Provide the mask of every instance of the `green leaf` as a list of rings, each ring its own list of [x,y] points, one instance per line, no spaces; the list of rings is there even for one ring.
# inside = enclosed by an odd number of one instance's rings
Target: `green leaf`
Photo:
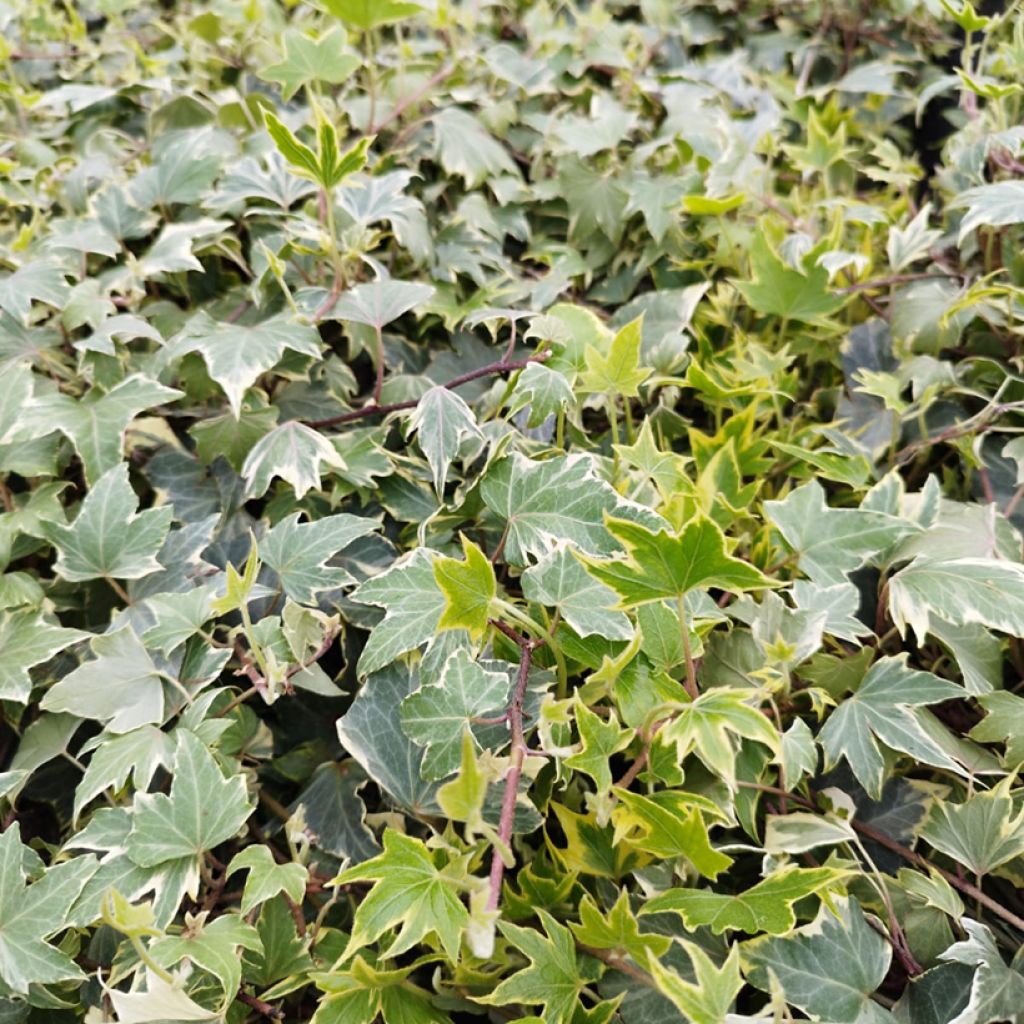
[[[456,776],[437,789],[437,802],[444,814],[451,820],[467,823],[467,838],[485,830],[482,815],[488,784],[487,777],[478,764],[473,737],[467,728],[462,734],[459,769]]]
[[[156,557],[167,535],[174,510],[168,505],[136,514],[138,500],[129,482],[127,464],[121,463],[104,473],[85,497],[72,524],[42,523],[43,531],[58,551],[56,572],[71,583],[98,578],[137,579],[163,568]]]
[[[381,25],[397,22],[422,12],[422,4],[408,0],[323,0],[324,6],[330,13],[347,24],[365,31]]]
[[[994,789],[973,794],[960,803],[937,801],[921,832],[921,838],[969,869],[975,877],[986,875],[1024,852],[1024,808],[1014,815],[1015,803],[1010,791],[1012,776],[1007,776]]]
[[[141,867],[155,867],[167,861],[180,860],[196,865],[204,853],[235,835],[253,812],[247,796],[245,778],[239,774],[226,779],[203,741],[187,729],[178,729],[172,781],[170,793],[137,793],[135,797],[133,822],[126,846],[129,857]]]
[[[1017,636],[1024,635],[1024,564],[999,560],[966,558],[947,561],[920,558],[888,579],[889,605],[894,623],[904,636],[908,625],[922,643],[929,632],[933,617],[956,626],[978,624]]]
[[[409,420],[408,433],[416,432],[419,444],[431,468],[435,490],[439,499],[443,501],[443,493],[450,463],[458,456],[463,442],[468,438],[484,440],[472,410],[453,390],[438,386],[430,389],[421,397]]]
[[[639,387],[651,374],[650,368],[640,366],[640,348],[643,317],[641,316],[627,324],[614,336],[606,355],[590,345],[585,352],[586,369],[580,378],[579,385],[583,392],[619,395],[625,398],[638,397]]]
[[[976,967],[967,1004],[951,1024],[971,1024],[983,1022],[1009,1021],[1018,1022],[1024,1001],[1024,962],[1019,952],[1015,955],[1011,966],[1006,966],[991,930],[983,924],[965,917],[962,922],[968,938],[949,947],[940,957],[944,960]]]
[[[267,845],[254,845],[246,848],[232,858],[227,868],[227,878],[243,868],[248,870],[240,906],[243,915],[283,891],[295,903],[301,904],[304,899],[308,873],[307,868],[301,864],[292,862],[278,865]]]
[[[45,941],[64,927],[72,905],[98,866],[94,857],[82,856],[49,868],[32,885],[26,885],[25,861],[29,850],[21,842],[20,823],[16,821],[0,832],[0,972],[0,979],[10,990],[27,996],[30,986],[81,980],[85,977],[70,957]]]
[[[428,302],[435,293],[435,289],[428,285],[394,280],[388,277],[380,277],[372,281],[361,284],[343,293],[328,315],[332,318],[363,324],[376,328],[382,328],[413,309]]]
[[[57,264],[45,259],[23,265],[12,273],[0,275],[0,308],[18,320],[26,320],[30,314],[33,300],[58,308],[62,308],[70,290],[65,279],[68,273]]]
[[[581,636],[598,635],[610,640],[630,640],[634,631],[627,616],[615,608],[618,598],[615,592],[590,576],[568,546],[560,545],[524,572],[520,579],[524,596],[529,600],[558,610],[566,622]]]
[[[26,609],[0,612],[0,699],[25,704],[31,696],[32,683],[28,670],[46,661],[72,644],[88,638],[89,634],[76,629],[65,628],[48,621],[41,612]]]
[[[564,759],[563,763],[568,767],[583,772],[591,777],[596,784],[598,795],[604,798],[610,791],[613,781],[609,758],[627,747],[633,738],[634,732],[621,727],[613,716],[606,720],[590,710],[582,701],[576,700],[575,717],[580,739],[580,750]]]
[[[265,125],[279,152],[291,166],[295,173],[323,185],[320,164],[317,154],[302,142],[269,110],[263,109],[263,116]]]
[[[542,1005],[545,1024],[572,1024],[578,1005],[579,995],[589,980],[587,973],[577,961],[574,941],[569,929],[561,925],[544,910],[540,908],[538,915],[545,933],[499,921],[500,931],[514,948],[528,958],[531,964],[502,981],[489,995],[476,999],[485,1005],[504,1006],[511,1004]]]
[[[930,738],[922,724],[920,707],[960,697],[963,691],[955,684],[929,673],[909,669],[906,664],[908,655],[904,653],[896,657],[884,657],[873,664],[856,692],[834,709],[817,736],[830,766],[844,757],[867,792],[876,798],[880,797],[885,774],[885,761],[879,748],[877,739],[893,750],[907,754],[918,760],[954,771],[959,770],[955,762]]]
[[[606,528],[626,550],[627,556],[621,559],[603,560],[583,554],[579,556],[592,576],[619,594],[619,608],[633,608],[643,604],[668,599],[680,600],[693,589],[714,587],[733,592],[748,591],[776,585],[756,568],[727,553],[725,536],[715,522],[702,516],[692,520],[676,535],[664,529],[655,532],[638,523],[607,517]]]
[[[871,996],[881,984],[889,968],[891,951],[884,938],[867,922],[857,900],[836,898],[833,902],[839,913],[823,905],[816,921],[786,937],[764,937],[745,942],[740,947],[746,979],[764,992],[771,991],[771,975],[777,978],[787,1002],[819,1018],[843,1024],[882,1024],[881,1008],[871,1002]]]
[[[315,606],[318,592],[337,588],[355,582],[346,570],[325,564],[359,538],[373,534],[379,527],[377,520],[342,513],[306,523],[299,523],[299,514],[295,513],[279,522],[259,541],[258,550],[262,562],[276,572],[286,595],[301,604]]]
[[[503,724],[484,726],[474,720],[498,717],[504,713],[509,693],[508,673],[488,670],[473,660],[464,648],[460,648],[446,660],[438,682],[421,687],[402,700],[400,713],[402,728],[406,735],[425,750],[420,772],[427,779],[446,778],[458,769],[463,734],[468,732],[479,747],[502,744],[507,731]]]
[[[651,954],[648,959],[648,967],[658,989],[693,1024],[719,1024],[726,1019],[743,984],[740,974],[739,946],[733,946],[721,968],[717,968],[704,950],[694,942],[680,941],[693,966],[695,983],[686,981],[673,971],[666,968]]]
[[[413,947],[429,934],[435,934],[451,962],[458,962],[461,937],[470,915],[458,896],[465,879],[464,858],[458,858],[439,868],[434,856],[418,839],[387,829],[383,838],[384,851],[378,856],[343,872],[333,881],[337,885],[369,881],[376,883],[357,906],[350,939],[342,956],[343,960],[397,926],[399,932],[381,955],[389,958],[398,956]]]
[[[92,755],[85,772],[75,791],[74,815],[76,819],[87,804],[106,789],[119,790],[131,776],[136,791],[146,791],[158,767],[169,768],[173,762],[174,744],[173,738],[153,725],[145,725],[126,733],[104,738]]]
[[[487,506],[507,523],[505,559],[513,565],[527,565],[529,556],[542,557],[559,541],[571,542],[588,554],[610,554],[616,547],[604,523],[605,512],[619,516],[631,514],[640,521],[654,526],[661,523],[660,517],[627,502],[597,475],[591,457],[579,453],[536,462],[516,453],[492,465],[483,479],[480,493]]]
[[[831,294],[828,289],[829,274],[824,268],[816,266],[805,274],[786,265],[772,249],[763,233],[757,230],[751,245],[750,253],[754,279],[750,281],[738,282],[736,286],[747,301],[757,312],[799,321],[812,322],[827,316],[842,307],[846,300],[846,296]]]
[[[299,323],[286,313],[278,314],[255,325],[245,326],[233,323],[215,321],[203,311],[191,318],[185,328],[173,337],[164,351],[164,360],[172,360],[191,352],[198,352],[205,362],[211,377],[223,390],[236,419],[241,416],[242,401],[247,389],[280,361],[285,351],[290,350],[314,359],[320,356],[319,336],[313,327]]]
[[[479,639],[488,628],[492,605],[496,597],[496,583],[493,566],[478,546],[463,534],[461,538],[465,561],[442,556],[433,560],[434,579],[446,603],[437,626],[438,631],[465,629],[473,640]]]
[[[417,548],[385,571],[361,584],[352,594],[352,600],[386,609],[385,618],[372,631],[359,659],[359,673],[365,675],[385,667],[397,657],[426,643],[433,638],[446,607],[446,599],[436,581],[433,563],[437,555],[422,548]]]
[[[90,644],[96,660],[84,662],[48,690],[43,698],[41,706],[48,711],[73,713],[79,717],[103,721],[110,732],[123,733],[148,724],[162,724],[165,716],[164,686],[162,677],[145,648],[129,625],[118,630],[94,637]]]
[[[489,178],[516,173],[516,165],[508,153],[470,112],[455,106],[447,106],[431,118],[437,156],[446,173],[451,176],[461,176],[467,189],[472,189]]]
[[[816,480],[792,491],[783,501],[765,501],[764,506],[766,514],[798,557],[801,570],[816,583],[826,586],[844,582],[849,573],[859,568],[904,538],[920,532],[918,524],[882,512],[866,509],[832,509],[825,504],[825,491]]]
[[[695,753],[710,769],[731,785],[735,779],[736,750],[730,736],[748,739],[762,744],[774,751],[779,750],[780,740],[777,732],[767,717],[747,702],[757,692],[719,687],[702,692],[695,701],[679,708],[677,716],[659,731],[658,738],[661,743],[674,744],[680,761],[691,753]]]
[[[299,89],[313,82],[322,82],[336,86],[347,80],[362,63],[358,56],[347,51],[345,35],[339,28],[334,28],[316,38],[312,38],[299,31],[287,30],[281,38],[285,54],[282,60],[263,69],[258,75],[265,80],[277,82],[282,86],[282,100],[289,102]]]
[[[276,427],[255,443],[242,466],[242,476],[246,479],[248,497],[259,497],[265,494],[274,478],[279,477],[291,485],[297,500],[301,499],[309,490],[319,488],[323,464],[343,469],[344,464],[333,445],[320,433],[296,420],[291,420]]]
[[[679,914],[688,931],[707,925],[718,935],[727,930],[740,930],[752,935],[763,931],[777,936],[789,931],[797,924],[793,903],[824,890],[833,889],[851,874],[846,871],[830,867],[808,868],[788,866],[771,874],[743,893],[731,895],[710,890],[673,889],[647,901],[641,910],[641,914],[672,912]]]
[[[599,949],[624,951],[638,963],[647,963],[648,954],[663,956],[672,945],[672,940],[667,936],[651,932],[641,932],[637,916],[632,909],[627,891],[622,889],[613,907],[606,913],[602,913],[593,897],[588,893],[584,895],[579,907],[580,924],[570,923],[570,927],[578,942]]]
[[[1017,767],[1024,763],[1024,698],[1005,691],[996,691],[978,696],[978,702],[986,711],[986,717],[973,727],[968,734],[971,738],[980,742],[1006,742],[1005,761],[1008,767]]]

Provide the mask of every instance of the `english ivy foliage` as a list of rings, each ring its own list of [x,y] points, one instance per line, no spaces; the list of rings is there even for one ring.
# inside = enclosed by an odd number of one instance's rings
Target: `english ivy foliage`
[[[481,3],[471,0],[9,1],[0,12],[0,1018],[13,1024],[291,1021],[318,1024],[672,1024],[752,1024],[807,1019],[835,1024],[1024,1024],[1024,546],[1024,91],[1024,24],[1017,6],[940,1]]]

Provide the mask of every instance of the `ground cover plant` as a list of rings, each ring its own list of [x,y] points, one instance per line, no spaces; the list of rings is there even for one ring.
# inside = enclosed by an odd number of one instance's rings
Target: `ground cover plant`
[[[0,822],[0,1022],[311,1021],[328,1024],[536,1021],[566,1024],[819,1020],[836,1024],[986,1024],[1024,1021],[1024,789],[1024,559],[1024,258],[1024,22],[1013,3],[978,10],[965,0],[789,2],[379,0],[7,3],[0,10]]]

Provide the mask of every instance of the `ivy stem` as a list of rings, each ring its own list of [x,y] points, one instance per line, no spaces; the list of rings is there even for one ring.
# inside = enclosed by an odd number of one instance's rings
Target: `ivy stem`
[[[376,327],[376,377],[373,395],[373,404],[379,407],[383,384],[385,364],[385,355],[382,331],[382,327],[378,324]]]
[[[141,936],[135,933],[129,933],[128,938],[140,961],[161,980],[170,985],[174,984],[174,978],[172,974],[158,964],[151,956],[142,941]]]
[[[546,642],[542,639],[531,639],[518,633],[501,620],[491,620],[491,625],[515,643],[520,648],[520,659],[516,682],[507,713],[511,737],[510,764],[506,775],[498,833],[498,838],[502,846],[512,852],[511,842],[520,780],[527,751],[523,725],[523,706],[534,650]],[[505,867],[505,863],[497,847],[492,853],[487,910],[496,910],[499,904]]]
[[[685,595],[680,594],[677,599],[677,604],[680,627],[680,633],[683,649],[686,668],[686,674],[685,689],[692,700],[697,700],[699,696],[699,690],[696,675],[696,667],[693,659],[686,616],[685,601]]]
[[[132,603],[130,596],[124,587],[116,580],[109,576],[104,576],[105,579],[117,595],[129,607]]]

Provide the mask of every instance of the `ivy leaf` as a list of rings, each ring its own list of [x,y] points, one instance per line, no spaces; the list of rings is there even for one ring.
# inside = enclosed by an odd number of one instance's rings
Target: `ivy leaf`
[[[478,640],[488,628],[490,610],[496,596],[496,583],[493,566],[478,546],[463,534],[461,538],[465,561],[447,557],[438,557],[433,561],[434,578],[445,601],[443,612],[437,625],[438,631],[464,629],[468,631],[472,640]]]
[[[579,385],[583,392],[619,395],[626,398],[639,396],[639,386],[652,374],[650,368],[640,366],[640,348],[643,319],[642,315],[621,328],[612,340],[606,356],[593,346],[588,346],[585,352],[586,369],[580,378]]]
[[[241,468],[247,484],[247,496],[259,497],[266,493],[273,478],[278,477],[291,484],[296,499],[300,499],[311,489],[319,488],[323,463],[342,470],[345,464],[329,440],[318,432],[296,420],[291,420],[274,428],[255,443]]]
[[[215,321],[203,311],[192,317],[184,329],[172,338],[164,352],[165,362],[195,351],[202,356],[211,377],[223,389],[236,420],[241,416],[242,400],[247,389],[280,361],[285,351],[290,350],[314,359],[320,356],[319,336],[315,328],[295,321],[289,314],[282,313],[254,325],[245,326],[240,324]]]
[[[885,978],[891,959],[891,950],[884,938],[866,920],[857,900],[836,898],[833,902],[839,913],[824,905],[813,923],[785,937],[764,937],[747,941],[740,946],[746,980],[764,992],[772,991],[771,976],[778,978],[787,1002],[819,1018],[841,1024],[882,1024],[881,1010],[870,998]]]
[[[420,840],[387,828],[383,837],[383,852],[373,859],[344,871],[334,879],[335,886],[371,880],[375,883],[370,893],[363,898],[356,909],[350,940],[342,956],[343,961],[396,926],[399,932],[381,955],[387,958],[396,957],[410,949],[431,933],[436,935],[449,959],[454,963],[458,961],[462,933],[469,921],[469,914],[459,897],[460,886],[465,877],[465,858],[458,858],[439,868],[432,854]]]
[[[537,914],[542,923],[546,937],[537,931],[499,921],[500,931],[513,947],[529,959],[530,965],[505,979],[486,997],[478,997],[477,1001],[486,1005],[501,1006],[512,1004],[542,1005],[545,1024],[572,1024],[578,1005],[579,994],[591,979],[577,960],[574,939],[569,929],[561,925],[543,909],[538,909]]]
[[[299,513],[294,513],[277,524],[259,541],[258,550],[262,562],[276,572],[286,595],[298,603],[313,606],[317,604],[317,593],[352,583],[354,578],[345,570],[325,563],[359,538],[373,534],[380,526],[376,520],[343,513],[306,523],[299,523]]]
[[[714,804],[694,794],[668,790],[644,796],[620,788],[615,791],[618,801],[612,815],[615,831],[614,844],[626,840],[640,849],[661,858],[672,859],[685,857],[702,876],[715,878],[733,863],[732,858],[711,847],[705,817],[720,818],[720,811]]]
[[[68,955],[45,941],[64,927],[73,903],[97,868],[96,859],[90,856],[80,856],[50,868],[33,884],[26,885],[25,859],[30,850],[21,843],[20,823],[16,821],[0,833],[0,975],[0,979],[10,990],[25,995],[29,994],[29,986],[83,980],[84,975]]]
[[[487,776],[478,763],[472,733],[467,729],[462,733],[459,769],[456,776],[437,789],[437,802],[443,813],[451,820],[465,823],[467,839],[486,830],[482,815],[488,784]]]
[[[762,744],[777,752],[780,747],[780,740],[777,732],[765,715],[747,703],[754,692],[740,689],[715,687],[700,694],[696,700],[679,708],[677,717],[658,732],[659,741],[668,744],[675,744],[679,761],[694,752],[711,770],[732,786],[735,780],[736,752],[729,735],[748,739]]]
[[[520,580],[524,596],[530,601],[557,609],[568,624],[581,636],[597,635],[610,640],[630,640],[634,632],[627,616],[615,608],[618,598],[615,592],[589,575],[567,545],[560,545],[542,558],[522,574]]]
[[[772,249],[762,231],[756,231],[750,250],[754,281],[737,282],[736,286],[747,301],[757,312],[805,322],[813,322],[833,313],[844,305],[847,297],[830,293],[828,289],[829,276],[826,269],[817,265],[805,274],[786,265]]]
[[[539,461],[530,460],[518,453],[491,465],[483,480],[480,493],[487,506],[507,523],[505,558],[511,565],[528,565],[528,556],[542,557],[559,541],[570,542],[589,554],[610,554],[615,548],[604,522],[605,512],[615,515],[635,514],[636,518],[655,527],[662,522],[659,517],[627,502],[606,482],[597,477],[592,459],[588,455],[576,454]]]
[[[990,928],[965,916],[961,922],[968,938],[953,945],[939,955],[944,960],[976,967],[973,979],[968,1004],[949,1024],[976,1024],[999,1021],[1019,1021],[1024,999],[1024,965],[1019,951],[1010,967],[1005,964]]]
[[[773,873],[742,894],[730,895],[709,890],[673,889],[645,902],[640,914],[671,912],[679,914],[687,930],[709,925],[716,935],[729,930],[740,930],[752,935],[763,931],[777,936],[789,931],[797,924],[792,904],[808,896],[834,887],[849,876],[849,872],[830,867],[808,868],[789,866]]]
[[[378,26],[403,20],[423,11],[421,4],[407,0],[323,0],[325,8],[333,15],[348,24],[361,30],[366,31]]]
[[[721,968],[717,968],[702,948],[695,943],[682,940],[680,942],[690,959],[695,977],[695,983],[688,982],[662,964],[651,954],[648,959],[648,967],[657,988],[693,1024],[719,1024],[727,1019],[743,983],[740,973],[739,946],[733,946]]]
[[[1024,222],[1024,182],[1017,180],[1005,180],[968,189],[956,196],[949,205],[954,208],[966,208],[967,212],[960,221],[958,243],[962,244],[967,235],[978,227],[996,227]]]
[[[538,428],[550,416],[556,415],[564,409],[575,407],[576,399],[571,385],[565,375],[538,362],[531,362],[518,374],[509,403],[510,415],[528,406],[527,428]]]
[[[943,801],[934,802],[930,815],[921,832],[921,838],[969,869],[975,877],[986,875],[1024,852],[1024,807],[1014,816],[1015,803],[1010,791],[1013,776],[1006,776],[994,789],[972,795],[959,804]]]
[[[259,77],[282,85],[282,100],[289,102],[298,90],[312,82],[322,82],[333,85],[342,84],[361,64],[361,58],[345,50],[345,34],[338,28],[334,28],[317,38],[312,38],[299,31],[289,30],[284,33],[282,40],[285,55],[283,59],[259,72]]]
[[[123,733],[148,724],[163,724],[165,709],[162,678],[147,651],[130,626],[126,625],[118,630],[94,637],[90,645],[97,658],[83,663],[50,688],[44,696],[41,705],[46,711],[74,713],[77,717],[103,721],[110,732]]]
[[[59,552],[55,568],[58,574],[70,582],[79,582],[96,578],[137,579],[163,569],[156,557],[168,533],[174,510],[170,504],[136,514],[138,499],[129,482],[127,464],[120,463],[102,475],[84,499],[71,526],[48,521],[42,524],[43,531]]]
[[[0,308],[22,322],[30,315],[33,300],[57,308],[62,308],[71,290],[66,282],[67,272],[60,266],[46,259],[24,264],[12,273],[0,276]]]
[[[579,556],[592,576],[619,594],[619,608],[629,608],[670,598],[680,601],[693,589],[714,587],[733,592],[747,591],[777,585],[754,567],[727,554],[725,534],[713,520],[701,517],[692,520],[676,536],[663,529],[655,532],[638,523],[607,517],[606,528],[626,550],[627,558],[610,560],[597,559],[584,554]]]
[[[386,571],[364,582],[351,595],[354,601],[385,608],[385,618],[372,631],[359,659],[359,673],[365,675],[384,667],[402,654],[415,649],[433,639],[446,606],[446,600],[436,581],[433,564],[437,555],[422,548],[417,548]]]
[[[604,797],[610,792],[613,782],[609,760],[611,756],[625,749],[633,739],[634,731],[622,728],[612,716],[606,720],[591,710],[577,698],[575,715],[581,746],[579,751],[565,758],[563,763],[570,768],[584,772],[594,780],[599,797]]]
[[[885,772],[885,762],[876,740],[919,761],[956,771],[958,767],[927,733],[922,723],[920,707],[962,697],[962,687],[929,673],[909,669],[906,663],[908,654],[883,658],[873,664],[856,692],[833,710],[817,736],[830,766],[844,756],[858,780],[872,797],[880,798]]]
[[[132,376],[104,394],[94,387],[84,399],[74,400],[62,395],[39,398],[26,411],[27,427],[37,433],[59,430],[71,441],[83,462],[87,482],[93,486],[104,473],[120,464],[125,432],[132,419],[145,409],[182,397],[182,392],[142,376]]]
[[[421,687],[402,701],[400,714],[403,732],[425,750],[421,771],[425,779],[438,779],[446,777],[459,769],[462,735],[468,731],[480,746],[489,745],[495,734],[499,737],[506,735],[505,727],[480,727],[474,719],[497,717],[503,713],[508,699],[509,683],[508,673],[489,671],[473,660],[463,647],[447,658],[438,682]]]
[[[215,1021],[223,1016],[215,1011],[206,1010],[187,995],[180,982],[172,983],[165,980],[153,970],[147,968],[144,973],[146,982],[144,990],[128,992],[112,989],[109,998],[119,1024],[154,1024],[158,1022],[173,1021],[178,1022]]]
[[[256,906],[271,899],[280,892],[285,892],[294,903],[303,903],[308,875],[307,867],[295,862],[277,864],[270,850],[266,845],[251,845],[233,857],[227,867],[226,878],[240,870],[249,869],[240,905],[241,914],[245,915]]]
[[[342,294],[330,313],[331,318],[363,324],[378,329],[382,328],[411,310],[429,301],[436,290],[431,286],[418,283],[399,281],[386,277],[381,277],[375,280],[358,285]]]
[[[83,808],[99,794],[108,789],[119,790],[131,776],[135,789],[142,792],[147,789],[158,767],[169,767],[173,762],[174,742],[171,736],[152,725],[145,725],[124,734],[106,737],[92,754],[85,772],[75,791],[74,818],[78,818]]]
[[[948,561],[920,558],[888,579],[890,610],[894,623],[904,636],[908,625],[923,644],[933,617],[956,626],[978,624],[1017,636],[1024,635],[1024,564],[993,559],[959,559]]]
[[[438,385],[427,391],[419,400],[409,422],[409,433],[416,432],[419,444],[431,468],[436,494],[442,499],[448,471],[451,462],[458,454],[463,441],[468,438],[483,439],[473,412],[461,397],[451,390]]]
[[[1009,766],[1016,766],[1024,763],[1024,699],[1012,693],[1004,691],[996,691],[978,696],[978,701],[986,712],[985,718],[972,728],[969,734],[970,738],[980,742],[1006,742],[1005,762]]]
[[[126,844],[128,855],[139,866],[152,868],[169,861],[180,860],[196,865],[204,853],[236,834],[252,812],[244,777],[239,774],[226,779],[205,744],[188,729],[178,729],[172,783],[169,793],[139,793],[135,795],[133,822]]]
[[[812,481],[793,491],[782,501],[766,501],[763,506],[767,515],[799,558],[800,569],[814,582],[827,586],[845,582],[847,574],[861,567],[872,558],[906,537],[922,531],[918,525],[883,512],[866,509],[833,509],[826,506],[824,490],[818,481]]]
[[[447,106],[431,119],[437,156],[446,173],[452,177],[461,176],[468,190],[477,187],[487,179],[517,173],[516,165],[507,151],[484,127],[474,115],[457,106]]]
[[[32,684],[28,670],[52,657],[72,644],[88,638],[91,634],[75,629],[65,628],[50,622],[38,611],[25,609],[0,612],[0,699],[25,704],[30,699]]]
[[[570,923],[570,927],[578,942],[599,949],[625,951],[639,964],[646,964],[648,955],[663,956],[672,945],[672,940],[667,936],[651,932],[641,932],[636,915],[632,909],[627,891],[623,888],[611,910],[604,915],[589,892],[584,895],[579,907],[580,924]]]

